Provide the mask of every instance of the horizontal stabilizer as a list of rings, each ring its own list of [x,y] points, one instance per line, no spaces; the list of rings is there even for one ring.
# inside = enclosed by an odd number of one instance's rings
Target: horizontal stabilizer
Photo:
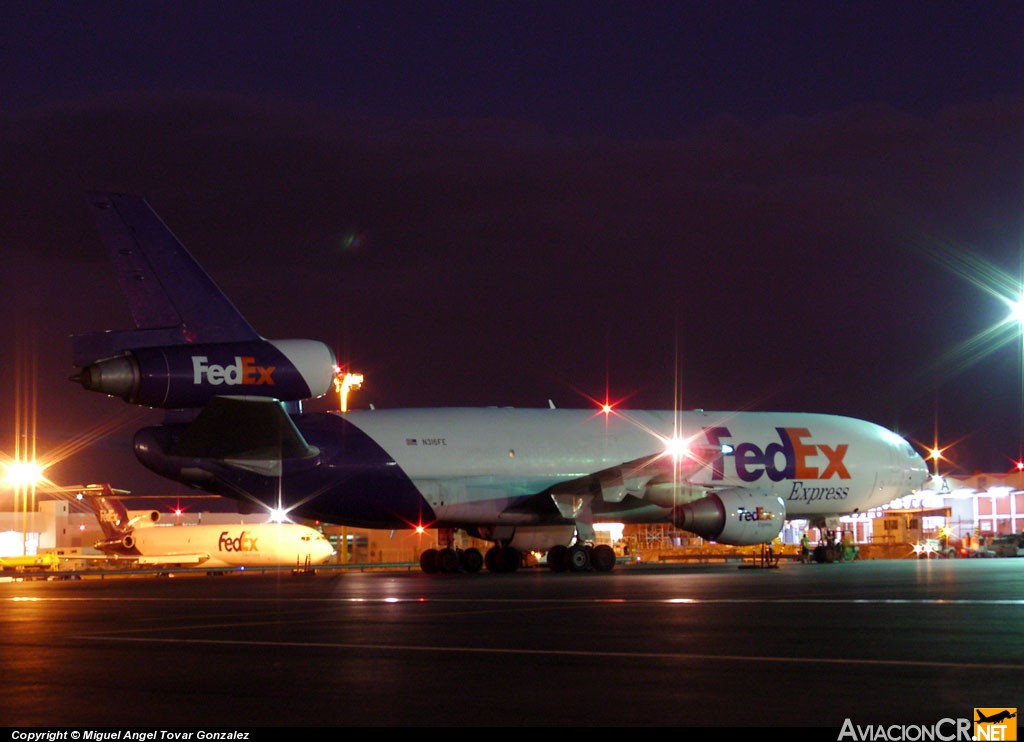
[[[279,401],[271,398],[249,397],[215,397],[184,432],[170,454],[179,457],[267,461],[311,458],[319,454],[319,449],[308,445]]]

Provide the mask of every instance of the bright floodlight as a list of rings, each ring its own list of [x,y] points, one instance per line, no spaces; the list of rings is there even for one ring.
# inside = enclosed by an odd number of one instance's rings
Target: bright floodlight
[[[1020,294],[1015,300],[1005,300],[1010,311],[1008,318],[1008,320],[1024,325],[1024,294]]]
[[[16,461],[4,465],[5,471],[3,482],[12,486],[27,486],[40,483],[44,480],[42,467],[33,461]]]

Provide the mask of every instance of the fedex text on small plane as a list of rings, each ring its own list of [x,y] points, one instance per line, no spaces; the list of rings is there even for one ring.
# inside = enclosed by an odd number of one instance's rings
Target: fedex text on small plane
[[[224,531],[220,535],[218,542],[218,550],[229,552],[255,552],[259,550],[256,545],[258,538],[250,536],[248,532],[244,531],[237,537],[231,538],[228,531]]]
[[[215,386],[223,384],[231,386],[238,385],[274,385],[273,375],[276,366],[259,366],[254,363],[254,356],[235,356],[235,364],[224,366],[217,364],[209,364],[207,356],[193,356],[193,383],[198,385],[204,382]]]
[[[721,426],[703,429],[709,444],[719,452],[712,462],[712,480],[721,480],[725,478],[725,454],[722,450],[723,444],[731,446],[737,478],[745,482],[755,482],[766,474],[770,480],[776,482],[786,479],[851,479],[844,460],[849,444],[839,444],[834,446],[813,443],[809,428],[776,428],[780,441],[768,443],[763,449],[752,442],[731,443],[732,435],[728,427]]]

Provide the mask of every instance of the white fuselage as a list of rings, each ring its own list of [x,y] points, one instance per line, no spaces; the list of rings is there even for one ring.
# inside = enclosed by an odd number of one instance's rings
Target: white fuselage
[[[510,499],[593,476],[601,484],[592,515],[599,521],[607,508],[608,519],[649,521],[653,513],[715,490],[737,488],[782,498],[789,518],[825,516],[861,511],[884,504],[919,487],[927,476],[926,464],[905,440],[879,425],[853,418],[811,413],[616,411],[606,414],[598,411],[550,409],[453,408],[446,409],[350,411],[345,418],[376,442],[416,486],[441,520],[464,522],[516,522],[517,514],[504,511]],[[628,494],[646,502],[628,514],[611,506]],[[685,453],[669,454],[678,441],[685,442]]]
[[[246,567],[299,566],[324,564],[333,553],[333,549],[323,534],[309,527],[292,523],[262,523],[258,524],[232,525],[165,526],[155,525],[134,529],[129,537],[140,564],[193,564],[204,567]]]

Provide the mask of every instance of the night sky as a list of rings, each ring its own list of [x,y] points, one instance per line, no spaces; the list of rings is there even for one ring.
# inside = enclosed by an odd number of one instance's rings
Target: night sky
[[[514,2],[7,2],[0,5],[0,240],[6,261],[0,298],[0,449],[10,457],[31,419],[40,455],[91,442],[47,472],[60,485],[105,481],[140,494],[187,491],[146,472],[130,452],[131,434],[160,417],[72,385],[70,334],[130,326],[130,318],[85,204],[89,189],[142,194],[263,336],[321,338],[367,379],[351,406],[586,406],[607,395],[629,407],[814,411],[855,416],[887,425],[921,445],[950,444],[948,469],[1002,471],[1018,456],[1024,424],[1021,338],[1011,325],[993,334],[1024,271],[1024,5],[1017,3]]]

